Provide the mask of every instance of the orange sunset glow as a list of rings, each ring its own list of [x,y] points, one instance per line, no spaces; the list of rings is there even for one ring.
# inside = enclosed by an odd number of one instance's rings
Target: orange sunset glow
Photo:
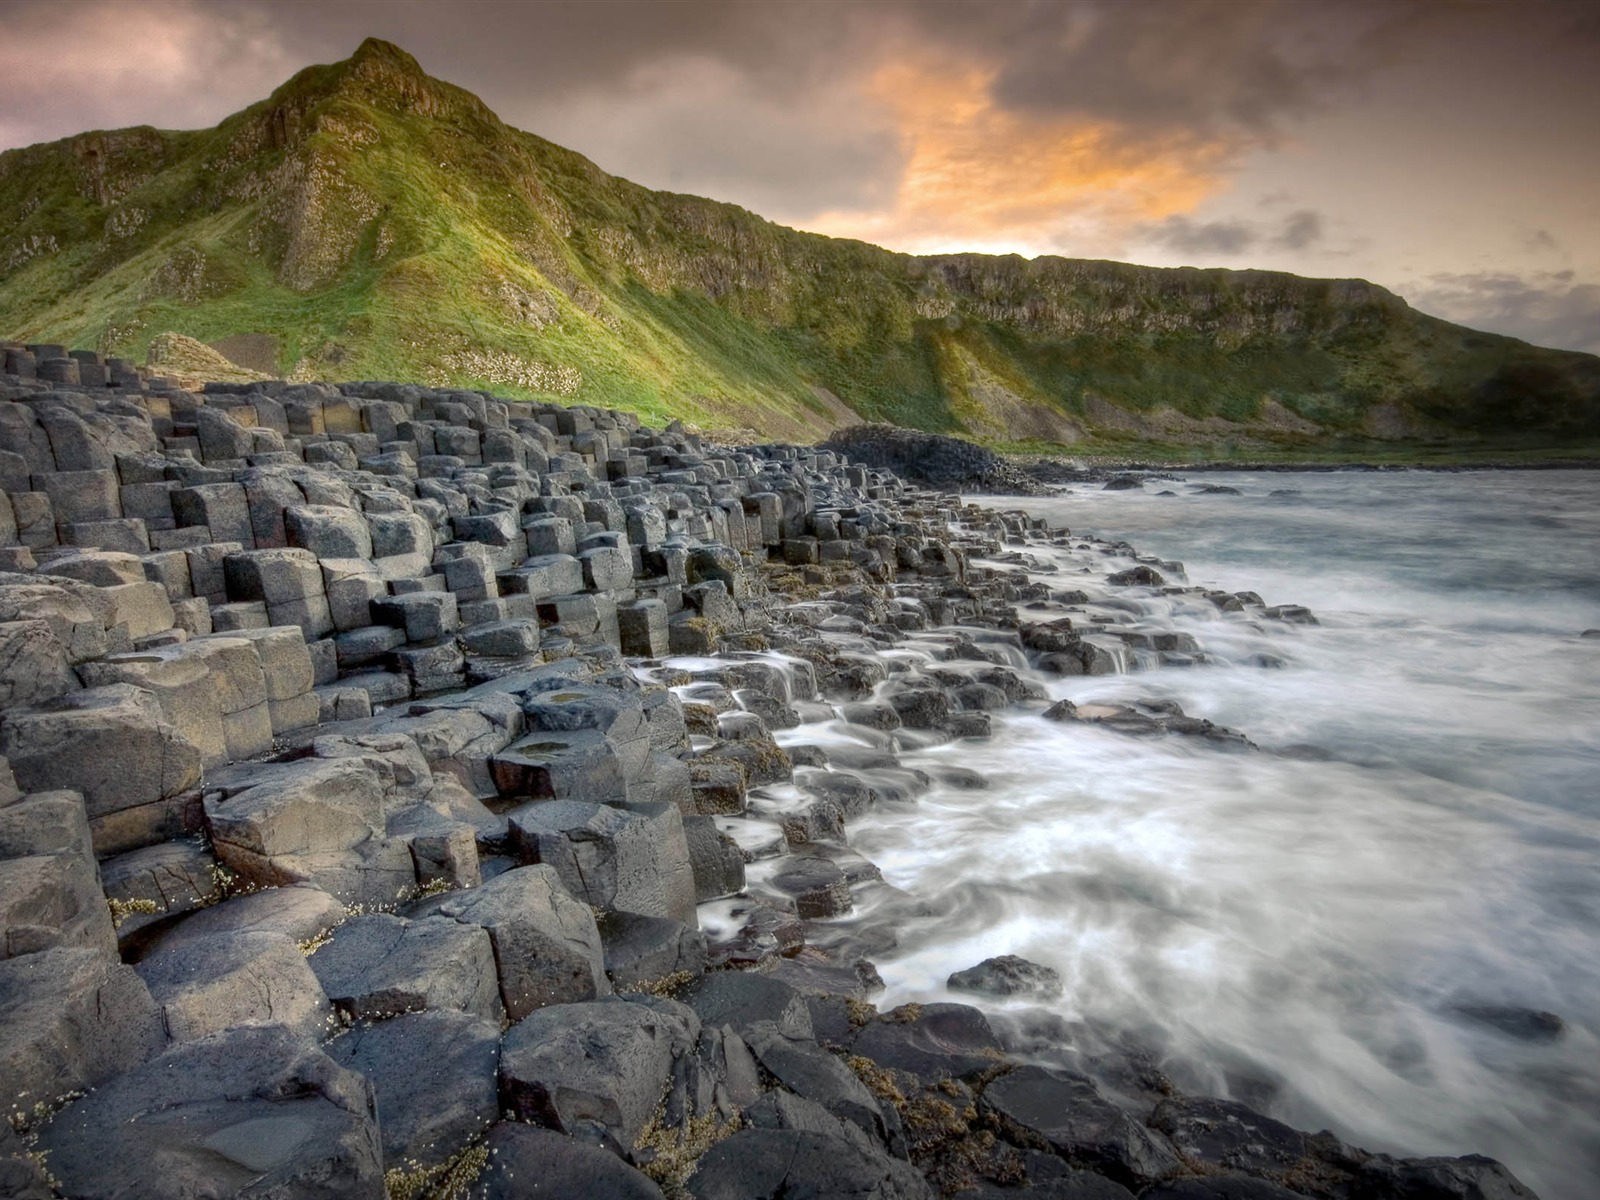
[[[863,240],[904,251],[926,253],[987,250],[1025,254],[1060,253],[1084,236],[1117,239],[1132,225],[1192,211],[1223,185],[1226,168],[1238,156],[1235,147],[1180,132],[1153,139],[1134,139],[1112,122],[1088,122],[1076,116],[1044,117],[1005,110],[992,97],[995,69],[933,59],[887,64],[874,72],[865,91],[892,114],[904,152],[904,166],[891,204],[871,211],[825,211],[800,223],[814,232]]]

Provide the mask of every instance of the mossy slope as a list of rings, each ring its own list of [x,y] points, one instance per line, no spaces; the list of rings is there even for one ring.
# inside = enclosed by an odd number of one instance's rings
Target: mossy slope
[[[505,125],[470,93],[430,78],[398,47],[370,40],[348,61],[302,71],[267,99],[208,130],[95,133],[0,154],[0,329],[9,335],[87,345],[143,359],[152,338],[168,330],[211,343],[247,334],[282,373],[333,379],[392,377],[631,407],[657,421],[675,416],[782,437],[818,436],[856,416],[1014,444],[1315,446],[1371,438],[1558,444],[1600,437],[1600,358],[1538,348],[1425,317],[1374,284],[1250,271],[1164,270],[1097,261],[964,255],[914,257],[783,228],[729,204],[646,189],[606,174],[577,154]]]

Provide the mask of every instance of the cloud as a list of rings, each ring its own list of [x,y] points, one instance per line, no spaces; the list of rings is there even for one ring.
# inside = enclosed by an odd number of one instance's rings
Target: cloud
[[[1574,283],[1572,271],[1530,273],[1490,272],[1433,275],[1405,292],[1410,303],[1424,311],[1470,327],[1515,336],[1538,345],[1600,353],[1600,284]]]
[[[1286,251],[1306,251],[1324,239],[1324,218],[1314,210],[1300,209],[1289,213],[1275,223],[1238,219],[1199,221],[1185,215],[1175,215],[1135,231],[1133,240],[1182,256],[1189,256],[1202,262],[1214,262],[1222,258],[1237,266],[1238,256],[1259,246]]]
[[[759,80],[712,57],[685,56],[639,66],[612,95],[599,100],[580,93],[540,105],[540,134],[578,149],[602,166],[654,187],[729,199],[771,218],[792,220],[825,210],[876,208],[891,201],[904,165],[903,142],[889,115],[874,112],[847,90],[826,91],[803,105],[763,87]]]
[[[11,3],[5,9],[5,35],[0,37],[0,149],[70,136],[85,130],[147,123],[166,128],[203,127],[265,96],[300,64],[285,52],[264,13],[249,6],[210,8],[189,0],[155,0],[139,5],[108,0],[85,0],[64,11],[59,4]]]
[[[993,84],[996,101],[1009,109],[1114,122],[1131,130],[1186,129],[1208,138],[1240,135],[1275,141],[1287,122],[1319,110],[1381,67],[1423,45],[1442,20],[1457,19],[1459,6],[1437,0],[1393,0],[1382,5],[1355,0],[1329,0],[1313,5],[1290,0],[1186,0],[1182,3],[1128,3],[1122,0],[995,4],[982,0],[906,1],[897,6],[907,24],[947,46],[965,46],[1002,64]]]
[[[1130,143],[1114,125],[1049,114],[1019,113],[994,100],[993,70],[953,55],[892,60],[879,69],[866,89],[866,99],[890,112],[900,140],[903,166],[891,204],[870,209],[832,210],[802,220],[804,227],[831,235],[861,238],[898,249],[929,253],[987,249],[1028,253],[1075,252],[1114,244],[1127,227],[1188,211],[1218,188],[1235,154],[1231,145],[1179,133]]]
[[[1275,248],[1294,251],[1305,250],[1323,238],[1323,218],[1315,211],[1302,209],[1291,213],[1286,217],[1281,231],[1272,237],[1270,244]]]
[[[1256,245],[1260,236],[1256,228],[1242,221],[1197,222],[1186,216],[1179,215],[1170,217],[1147,234],[1147,239],[1178,253],[1206,257],[1238,255]]]

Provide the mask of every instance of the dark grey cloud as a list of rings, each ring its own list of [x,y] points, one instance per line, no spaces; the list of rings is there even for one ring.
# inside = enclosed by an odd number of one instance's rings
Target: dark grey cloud
[[[1237,255],[1251,248],[1258,243],[1260,236],[1256,227],[1241,221],[1198,222],[1184,216],[1173,216],[1147,229],[1145,239],[1177,253],[1211,257]]]
[[[1270,239],[1270,243],[1274,248],[1297,251],[1306,249],[1323,239],[1323,217],[1314,210],[1301,209],[1291,213],[1285,218],[1281,230]]]
[[[1321,241],[1324,235],[1324,218],[1314,210],[1300,209],[1289,213],[1277,222],[1239,220],[1198,221],[1179,215],[1145,226],[1136,236],[1136,240],[1156,245],[1166,251],[1180,255],[1191,255],[1202,260],[1231,259],[1236,266],[1238,256],[1261,245],[1278,250],[1304,251]]]
[[[1002,66],[994,84],[995,97],[1008,106],[1119,122],[1132,131],[1186,130],[1207,138],[1244,135],[1274,141],[1288,122],[1319,110],[1379,68],[1412,51],[1443,24],[1461,19],[1462,7],[1445,0],[1193,0],[1163,3],[1122,0],[998,4],[983,0],[953,0],[949,3],[904,5],[908,19],[935,36],[991,50]]]
[[[93,0],[67,5],[26,0],[0,0],[0,150],[66,137],[87,130],[146,124],[166,128],[204,127],[262,97],[306,61],[286,51],[264,11],[243,4],[236,10],[216,10],[190,0],[149,0],[145,3]]]
[[[1525,273],[1487,272],[1434,275],[1404,293],[1412,304],[1423,311],[1472,327],[1513,336],[1541,345],[1600,354],[1600,284],[1574,282],[1574,271]]]

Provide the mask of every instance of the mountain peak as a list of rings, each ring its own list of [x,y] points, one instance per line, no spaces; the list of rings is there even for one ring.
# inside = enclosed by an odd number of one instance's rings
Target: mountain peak
[[[358,94],[362,99],[379,107],[397,111],[407,111],[426,116],[467,115],[479,119],[494,120],[493,115],[477,97],[464,90],[429,76],[414,56],[399,46],[380,38],[365,38],[350,57],[332,65],[320,78],[331,81],[334,91]]]
[[[416,59],[396,44],[374,37],[367,37],[360,44],[353,54],[344,62],[353,68],[367,64],[379,64],[390,69],[425,78],[425,73]]]

